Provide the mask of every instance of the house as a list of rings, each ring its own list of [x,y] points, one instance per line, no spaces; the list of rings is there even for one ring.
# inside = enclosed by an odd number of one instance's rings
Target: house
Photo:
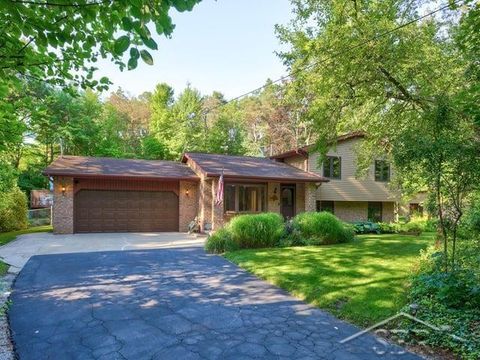
[[[364,177],[357,177],[357,150],[366,134],[362,132],[353,132],[337,138],[336,145],[331,147],[327,153],[327,157],[323,163],[319,163],[319,153],[314,150],[313,146],[307,146],[270,157],[275,160],[324,177],[331,181],[317,188],[311,201],[315,203],[315,210],[320,211],[327,211],[331,212],[344,221],[363,221],[370,220],[376,222],[390,222],[396,220],[398,214],[405,214],[409,212],[422,210],[421,204],[424,199],[424,194],[420,194],[405,204],[402,200],[400,194],[391,188],[390,181],[394,176],[394,170],[386,159],[381,157],[373,161]]]
[[[197,217],[202,231],[218,229],[238,213],[278,212],[288,219],[303,211],[329,211],[345,221],[367,220],[389,222],[394,220],[401,209],[399,195],[388,187],[394,171],[385,159],[379,158],[372,163],[365,179],[356,177],[356,149],[365,135],[359,131],[339,137],[336,146],[328,151],[325,163],[319,165],[319,156],[310,145],[268,158],[196,153],[185,153],[180,161],[162,161],[70,156],[61,156],[44,170],[44,174],[54,179],[53,227],[55,233],[104,232],[114,232],[187,231],[189,223]],[[215,201],[220,177],[223,173],[224,180],[224,201],[218,205]],[[404,204],[406,209],[420,211],[422,198],[418,197],[409,204]]]
[[[278,212],[289,218],[302,211],[315,211],[314,193],[328,181],[324,177],[269,158],[193,153],[186,153],[180,162],[69,156],[61,156],[43,171],[44,175],[53,178],[54,188],[53,225],[55,233],[114,232],[187,231],[189,223],[197,216],[202,230],[218,229],[235,214],[267,211]],[[220,177],[223,173],[224,179],[224,200],[222,204],[216,204],[215,199]]]

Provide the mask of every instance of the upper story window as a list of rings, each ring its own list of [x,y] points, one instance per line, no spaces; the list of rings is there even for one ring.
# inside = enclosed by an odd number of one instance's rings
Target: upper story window
[[[390,167],[389,163],[385,160],[376,160],[375,163],[375,181],[379,181],[386,182],[390,181]]]
[[[323,176],[327,178],[334,179],[341,179],[341,157],[331,156],[327,156],[326,159],[323,164]]]

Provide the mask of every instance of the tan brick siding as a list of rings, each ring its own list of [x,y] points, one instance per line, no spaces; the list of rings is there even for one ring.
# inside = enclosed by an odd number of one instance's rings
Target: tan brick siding
[[[305,211],[309,212],[317,210],[316,209],[316,194],[317,188],[315,184],[310,183],[305,185]]]
[[[73,178],[69,177],[58,177],[54,179],[54,192],[53,215],[53,228],[55,234],[70,234],[74,232],[73,217],[74,207],[73,203],[74,193],[74,189]],[[65,193],[61,192],[63,187],[65,187]]]
[[[382,205],[382,221],[385,222],[394,222],[395,220],[395,203],[393,202],[383,202]]]
[[[199,184],[195,182],[180,181],[179,192],[179,231],[184,232],[188,231],[188,226],[190,222],[194,220],[198,213],[199,197]]]
[[[340,219],[344,221],[350,222],[357,221],[366,221],[368,216],[368,202],[351,202],[335,201],[334,204],[334,214]]]

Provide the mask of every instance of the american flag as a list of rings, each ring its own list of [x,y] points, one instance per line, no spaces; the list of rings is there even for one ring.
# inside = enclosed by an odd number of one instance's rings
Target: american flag
[[[219,205],[223,203],[224,193],[224,174],[222,169],[222,172],[218,182],[218,187],[215,200],[215,205]]]

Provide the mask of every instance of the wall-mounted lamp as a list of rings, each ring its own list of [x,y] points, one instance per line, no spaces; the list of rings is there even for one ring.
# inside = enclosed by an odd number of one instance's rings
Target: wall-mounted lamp
[[[186,197],[189,197],[189,189],[187,188],[185,192]]]
[[[61,187],[62,195],[63,196],[65,196],[66,192],[66,188],[64,184],[62,184],[62,189]]]

